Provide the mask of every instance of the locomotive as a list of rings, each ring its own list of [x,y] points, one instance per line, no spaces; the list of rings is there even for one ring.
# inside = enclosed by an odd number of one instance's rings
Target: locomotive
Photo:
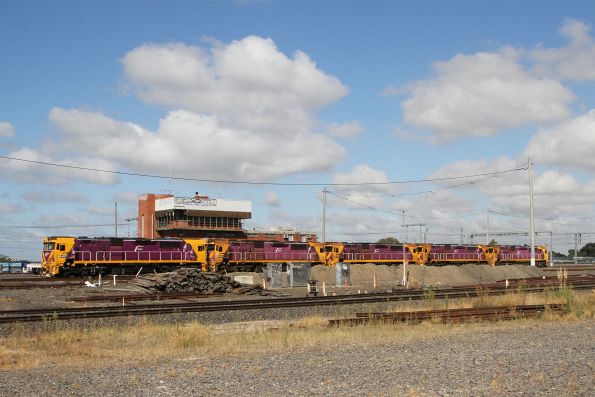
[[[370,263],[385,264],[399,264],[405,262],[421,265],[437,265],[474,263],[494,265],[503,264],[529,264],[531,254],[528,246],[454,245],[411,244],[391,245],[375,243],[309,242],[282,242],[272,241],[181,238],[148,239],[138,238],[98,238],[54,236],[43,239],[42,266],[44,274],[51,276],[97,274],[128,274],[143,271],[169,271],[179,267],[195,267],[207,271],[258,271],[268,263],[308,263],[312,265],[332,266],[340,262],[350,264]],[[547,264],[548,252],[545,246],[537,246],[535,252],[536,264],[543,267]]]

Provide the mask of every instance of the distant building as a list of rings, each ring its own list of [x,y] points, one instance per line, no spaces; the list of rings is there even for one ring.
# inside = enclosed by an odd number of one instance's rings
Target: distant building
[[[254,240],[277,241],[284,242],[317,242],[317,237],[316,233],[308,232],[299,232],[292,228],[272,228],[269,230],[246,230],[247,239]]]
[[[195,192],[194,197],[176,197],[171,194],[157,194],[149,193],[140,195],[138,199],[138,237],[143,238],[184,237],[242,239],[287,242],[317,242],[317,233],[307,232],[300,232],[288,227],[284,228],[279,227],[266,230],[244,230],[243,221],[251,218],[252,202],[244,200],[213,199]]]
[[[175,237],[220,238],[246,238],[242,223],[243,220],[251,218],[251,211],[252,205],[250,201],[241,200],[214,199],[196,193],[194,197],[176,197],[172,195],[146,194],[139,196],[138,215],[138,223],[139,237],[144,238]]]

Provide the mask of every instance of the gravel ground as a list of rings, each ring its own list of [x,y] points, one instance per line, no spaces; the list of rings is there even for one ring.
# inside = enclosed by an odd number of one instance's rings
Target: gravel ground
[[[262,396],[306,395],[315,396],[504,396],[514,395],[535,396],[592,396],[595,385],[595,320],[564,323],[547,322],[511,323],[500,325],[476,326],[476,331],[407,341],[388,341],[382,344],[344,345],[318,350],[303,349],[296,351],[267,355],[208,357],[178,357],[167,361],[134,365],[113,363],[95,368],[77,368],[51,367],[13,371],[0,371],[0,396],[54,396],[58,395],[111,396],[209,396],[213,395]]]

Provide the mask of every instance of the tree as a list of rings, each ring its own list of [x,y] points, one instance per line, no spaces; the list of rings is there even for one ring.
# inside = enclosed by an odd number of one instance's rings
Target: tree
[[[595,243],[587,243],[586,245],[581,248],[578,252],[578,256],[589,257],[595,257]]]
[[[393,237],[386,237],[378,240],[377,243],[382,244],[391,245],[395,245],[399,244],[399,240]]]
[[[488,245],[490,246],[494,246],[498,244],[495,239],[491,239],[491,240]]]
[[[567,258],[567,256],[561,253],[554,251],[552,252],[553,258]]]

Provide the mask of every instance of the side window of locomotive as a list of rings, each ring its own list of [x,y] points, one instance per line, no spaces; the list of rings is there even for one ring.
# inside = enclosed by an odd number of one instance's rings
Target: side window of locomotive
[[[218,246],[217,249],[218,252],[222,252],[223,248],[222,246]]]
[[[61,244],[58,244],[58,248],[56,248],[60,251],[65,251],[65,245]]]
[[[323,253],[324,252],[324,248],[322,246],[320,249],[320,253]]]
[[[203,251],[204,249],[204,245],[201,245],[197,246],[197,251]]]

